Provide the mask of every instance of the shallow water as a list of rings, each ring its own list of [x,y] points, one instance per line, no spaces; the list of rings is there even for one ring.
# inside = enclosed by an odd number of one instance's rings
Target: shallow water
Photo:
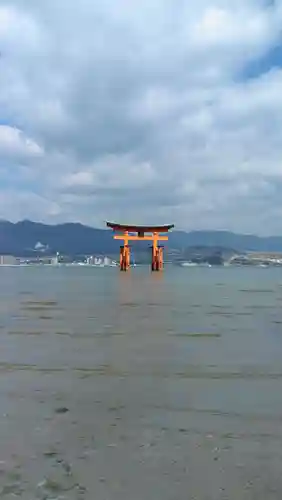
[[[282,499],[282,396],[282,270],[250,268],[166,268],[162,274],[151,274],[147,268],[136,268],[126,275],[113,268],[77,268],[24,267],[20,268],[0,268],[0,404],[0,498],[59,499],[141,500],[145,498],[165,500]]]

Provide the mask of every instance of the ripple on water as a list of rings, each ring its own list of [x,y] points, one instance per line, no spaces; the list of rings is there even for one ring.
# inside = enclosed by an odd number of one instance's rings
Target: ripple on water
[[[216,338],[220,338],[221,336],[221,334],[216,332],[205,332],[201,333],[193,332],[175,333],[170,332],[172,333],[168,333],[168,335],[172,335],[178,337],[191,338],[195,339],[196,338],[203,339]]]
[[[159,369],[133,369],[128,370],[111,365],[100,365],[96,367],[41,367],[37,365],[26,364],[0,363],[0,372],[5,372],[28,371],[42,373],[71,372],[86,376],[127,377],[133,376],[169,379],[179,378],[184,379],[213,379],[230,380],[234,379],[247,380],[277,380],[282,378],[282,371],[273,371],[252,367],[243,367],[237,370],[218,370],[213,365],[209,368],[205,367],[202,368],[197,365],[190,365],[185,369],[177,371],[167,371]]]
[[[275,293],[275,289],[270,289],[252,288],[243,288],[245,289],[240,289],[239,292],[244,293],[258,294],[263,293],[267,293],[265,294],[271,293]]]
[[[41,331],[8,331],[8,335],[28,335],[26,336],[32,335],[37,336],[45,334]]]
[[[26,301],[22,301],[21,303],[22,305],[33,306],[54,307],[53,306],[58,306],[58,302],[54,300],[28,300]]]

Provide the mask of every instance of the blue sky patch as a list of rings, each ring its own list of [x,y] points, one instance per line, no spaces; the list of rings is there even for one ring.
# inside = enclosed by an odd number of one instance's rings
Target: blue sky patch
[[[267,73],[275,68],[282,68],[282,43],[273,47],[266,53],[261,57],[253,61],[244,67],[240,75],[240,79],[247,80],[257,78],[263,74]]]

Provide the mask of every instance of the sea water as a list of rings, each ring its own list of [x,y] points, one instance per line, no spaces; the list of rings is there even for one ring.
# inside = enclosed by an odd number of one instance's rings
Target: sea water
[[[282,268],[182,268],[168,265],[162,273],[153,273],[145,266],[122,273],[116,268],[34,266],[28,267],[0,268],[0,497],[9,498],[128,500],[159,500],[282,499],[282,493],[282,308]]]

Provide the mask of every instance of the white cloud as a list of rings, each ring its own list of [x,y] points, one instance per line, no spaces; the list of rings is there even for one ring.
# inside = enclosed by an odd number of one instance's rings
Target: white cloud
[[[13,159],[17,159],[19,157],[37,157],[43,155],[43,151],[41,147],[32,139],[27,136],[21,131],[17,128],[5,125],[0,125],[0,154],[2,157],[8,155]]]
[[[140,164],[134,162],[134,158],[129,156],[117,156],[113,155],[104,158],[98,162],[85,166],[88,170],[80,170],[61,177],[61,187],[67,189],[72,189],[73,192],[78,192],[84,188],[86,193],[101,193],[119,191],[123,192],[131,189],[134,191],[139,190],[151,185],[154,181],[158,180],[149,162],[144,162]]]
[[[18,53],[24,50],[29,51],[38,50],[39,45],[42,41],[42,33],[39,26],[31,16],[26,15],[24,11],[18,11],[12,4],[11,6],[7,5],[0,6],[0,40],[2,45],[2,49],[10,51],[14,50]]]
[[[204,9],[200,19],[192,28],[191,39],[195,44],[205,48],[210,48],[210,46],[222,48],[224,46],[233,50],[238,47],[244,50],[251,48],[255,50],[260,47],[265,48],[265,45],[270,43],[275,35],[275,31],[273,34],[273,22],[275,25],[275,19],[271,11],[266,12],[257,8],[257,5],[252,8],[249,2],[245,2],[245,7],[235,2],[224,7],[208,6]]]
[[[248,81],[241,76],[245,66],[266,54],[280,39],[282,4],[280,0],[268,6],[261,0],[199,0],[195,3],[157,0],[153,2],[132,0],[96,2],[85,0],[70,7],[67,1],[10,0],[0,5],[0,124],[1,181],[10,183],[0,204],[2,216],[13,219],[27,217],[45,220],[79,220],[88,224],[101,225],[105,219],[127,218],[126,211],[130,206],[130,219],[139,222],[174,222],[181,228],[229,228],[239,231],[282,232],[281,205],[282,173],[281,157],[282,141],[282,71],[278,68]]]
[[[10,220],[15,222],[24,219],[29,219],[37,221],[46,220],[46,216],[50,223],[54,222],[60,213],[60,206],[54,201],[34,193],[32,190],[22,189],[18,189],[0,189],[0,211],[2,218]]]

